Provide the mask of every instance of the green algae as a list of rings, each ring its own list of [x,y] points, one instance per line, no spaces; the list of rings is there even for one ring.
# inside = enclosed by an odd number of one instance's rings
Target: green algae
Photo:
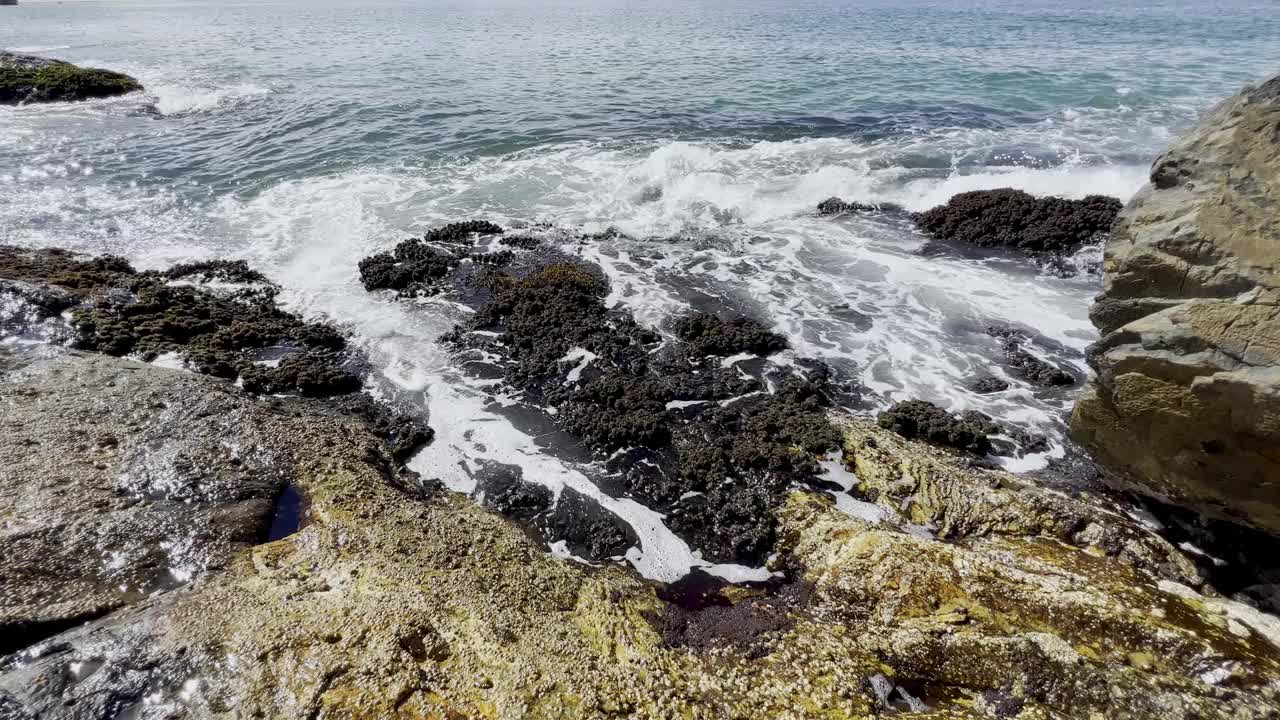
[[[142,90],[142,85],[132,77],[112,71],[80,67],[57,61],[26,62],[17,60],[18,56],[0,54],[0,104],[13,104],[27,102],[44,102],[67,101],[109,97]]]

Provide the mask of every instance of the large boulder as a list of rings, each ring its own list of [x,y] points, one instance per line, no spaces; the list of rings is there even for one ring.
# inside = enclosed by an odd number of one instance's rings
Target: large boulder
[[[1150,182],[1121,213],[1106,248],[1104,289],[1090,313],[1103,338],[1089,352],[1096,376],[1076,406],[1071,428],[1076,439],[1094,452],[1115,484],[1274,533],[1280,532],[1280,137],[1280,77],[1237,95],[1213,111],[1195,130],[1154,162]]]
[[[63,61],[0,51],[0,104],[15,104],[33,102],[71,101],[115,96],[141,90],[143,86],[135,79],[122,73],[92,68],[83,68]]]

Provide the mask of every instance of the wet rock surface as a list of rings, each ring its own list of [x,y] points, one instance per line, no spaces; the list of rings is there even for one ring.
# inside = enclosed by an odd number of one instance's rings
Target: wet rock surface
[[[8,439],[0,445],[0,522],[4,529],[6,551],[0,559],[0,652],[12,652],[65,628],[228,565],[235,552],[256,543],[265,532],[274,499],[285,479],[279,471],[280,451],[252,418],[259,410],[233,387],[203,384],[192,375],[99,356],[72,356],[36,363],[0,379],[0,432]]]
[[[1005,364],[1016,374],[1034,385],[1045,387],[1069,386],[1076,384],[1078,380],[1075,375],[1044,360],[1028,351],[1029,339],[1025,333],[1012,328],[994,326],[987,328],[987,333],[1001,342]]]
[[[1000,430],[981,414],[965,415],[954,415],[929,402],[918,400],[898,402],[879,414],[877,421],[881,427],[890,430],[907,439],[919,439],[981,455],[990,451],[992,447],[989,436]]]
[[[504,231],[500,226],[486,221],[469,221],[451,224],[432,230],[420,239],[415,238],[401,242],[392,251],[368,257],[359,262],[359,270],[363,286],[369,291],[385,289],[395,290],[402,297],[427,296],[440,292],[445,277],[462,262],[469,259],[484,262],[501,261],[501,257],[478,255],[470,252],[473,236],[499,234]]]
[[[90,258],[55,249],[33,250],[0,245],[0,311],[0,327],[13,336],[41,328],[45,340],[64,343],[75,348],[150,361],[173,355],[192,371],[239,382],[249,392],[267,395],[281,394],[336,398],[334,406],[363,419],[394,440],[397,458],[406,459],[432,436],[425,424],[358,393],[363,388],[361,356],[349,348],[343,334],[331,326],[306,320],[280,309],[275,302],[279,287],[242,261],[215,260],[178,265],[163,271],[137,271],[121,258],[110,256]]]
[[[547,554],[513,524],[457,494],[408,495],[384,443],[357,421],[332,415],[313,399],[283,410],[210,378],[107,358],[65,357],[63,370],[88,384],[63,397],[62,404],[116,418],[144,391],[163,392],[170,410],[189,409],[213,394],[229,405],[199,423],[240,412],[221,440],[260,438],[274,471],[307,499],[308,522],[276,542],[237,546],[233,555],[188,585],[147,596],[0,659],[0,710],[12,717],[541,717],[870,718],[907,710],[938,718],[1267,718],[1280,711],[1274,679],[1280,672],[1280,622],[1241,603],[1217,597],[1177,548],[1107,508],[1106,497],[1069,497],[972,464],[962,454],[900,438],[866,419],[837,416],[846,462],[887,519],[877,524],[851,517],[811,493],[790,493],[778,511],[777,581],[738,587],[702,574],[659,588],[615,566],[591,568]],[[520,478],[495,466],[485,495],[515,497]],[[41,415],[49,399],[15,392],[9,409],[22,415]],[[58,367],[28,366],[0,384],[37,382]],[[121,435],[121,454],[148,435]],[[4,434],[0,452],[22,448],[13,434]],[[94,458],[92,449],[69,447],[69,459]],[[126,387],[109,386],[126,367],[131,374]],[[928,524],[935,537],[904,529]],[[46,494],[31,478],[22,490]]]
[[[80,67],[61,61],[35,56],[0,51],[0,104],[9,104],[72,101],[115,96],[142,90],[142,85],[130,76],[111,71]]]
[[[900,213],[905,210],[901,206],[891,203],[884,203],[866,204],[858,202],[850,202],[834,196],[819,203],[817,209],[819,215],[830,216],[854,213],[869,213],[873,212],[894,213]]]
[[[929,236],[941,240],[954,240],[982,247],[1002,247],[1036,253],[1071,253],[1088,243],[1097,241],[1107,235],[1122,205],[1118,199],[1094,195],[1077,201],[1051,197],[1039,198],[1019,190],[1007,188],[961,193],[952,197],[946,204],[912,216],[918,227]]]
[[[980,394],[988,394],[1002,392],[1006,390],[1010,387],[1009,383],[1005,380],[1001,378],[989,375],[985,375],[972,379],[969,383],[969,388],[974,392]]]
[[[361,378],[345,368],[346,339],[330,326],[308,322],[275,306],[276,287],[242,263],[205,263],[175,267],[164,273],[138,272],[121,259],[108,256],[89,259],[63,252],[0,247],[0,278],[61,288],[80,300],[70,309],[76,347],[117,356],[133,355],[147,362],[167,353],[178,354],[198,372],[228,379],[242,378],[249,391],[263,393],[294,392],[314,396],[344,394],[360,389]],[[200,277],[238,284],[222,292],[191,283],[191,277]]]
[[[1112,484],[1274,534],[1280,533],[1280,456],[1280,344],[1280,229],[1275,218],[1280,202],[1280,147],[1274,139],[1280,117],[1280,77],[1229,99],[1153,164],[1150,183],[1135,196],[1120,216],[1105,252],[1104,289],[1089,314],[1104,337],[1088,353],[1095,376],[1076,406],[1071,426],[1075,439],[1095,453]]]
[[[695,355],[708,356],[726,356],[747,353],[764,356],[787,349],[785,337],[769,331],[761,324],[748,318],[735,318],[727,320],[705,313],[693,313],[676,320],[673,330],[677,337],[689,344],[691,350]]]
[[[817,458],[839,442],[826,417],[828,376],[824,368],[743,370],[736,360],[770,355],[786,348],[784,339],[750,318],[696,312],[672,320],[670,338],[640,325],[627,313],[605,307],[609,284],[598,268],[553,252],[541,251],[482,263],[469,260],[437,279],[439,288],[464,296],[477,307],[474,315],[443,338],[459,351],[461,360],[489,375],[501,374],[507,386],[601,456],[606,470],[616,477],[622,491],[668,515],[671,526],[710,559],[759,566],[768,555],[774,540],[774,513],[788,488],[811,481],[820,471]],[[597,561],[620,555],[636,540],[623,523],[585,498],[563,493],[536,523],[550,540],[565,540],[572,553]],[[420,251],[445,251],[449,243],[409,241]],[[538,247],[537,242],[510,245],[522,251]]]
[[[1045,539],[993,536],[953,544],[891,531],[849,517],[813,497],[794,496],[783,522],[786,555],[805,568],[803,576],[813,584],[813,607],[857,629],[850,640],[892,667],[894,677],[917,681],[915,696],[929,707],[954,709],[961,703],[988,718],[999,707],[1020,717],[1270,717],[1277,709],[1273,680],[1276,670],[1275,619],[1232,601],[1207,597],[1174,580],[1157,579],[1114,558]]]

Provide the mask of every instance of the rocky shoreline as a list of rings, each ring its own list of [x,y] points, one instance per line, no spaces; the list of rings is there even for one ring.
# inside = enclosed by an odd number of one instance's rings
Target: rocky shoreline
[[[700,571],[672,584],[641,579],[618,561],[639,541],[627,524],[568,487],[554,492],[498,465],[477,471],[478,499],[452,492],[404,464],[433,436],[426,419],[361,393],[368,362],[339,330],[280,310],[275,285],[243,263],[218,261],[140,273],[122,259],[0,246],[0,331],[19,341],[0,346],[0,528],[9,551],[0,556],[0,718],[203,717],[512,717],[867,718],[899,713],[928,718],[1278,718],[1280,710],[1280,623],[1270,518],[1280,504],[1272,459],[1277,359],[1270,354],[1280,154],[1267,132],[1280,108],[1277,79],[1226,104],[1154,166],[1151,186],[1124,209],[1106,197],[1064,202],[1006,190],[965,194],[912,220],[930,237],[1033,254],[1070,253],[1110,232],[1096,321],[1105,334],[1089,356],[1096,373],[1076,410],[1072,429],[1101,462],[1096,481],[1069,484],[1001,471],[988,458],[1032,451],[1042,439],[1016,436],[979,413],[954,414],[920,401],[901,402],[872,419],[836,409],[848,388],[823,364],[787,352],[787,341],[756,319],[725,310],[692,312],[651,328],[607,304],[608,282],[595,266],[543,244],[538,229],[508,230],[483,220],[448,225],[358,262],[365,289],[405,301],[438,295],[460,298],[476,311],[443,338],[463,369],[527,400],[545,423],[575,439],[618,484],[610,492],[655,509],[705,559],[765,568],[769,581],[734,584]],[[1016,329],[992,327],[1013,380],[1037,387],[1069,387],[1085,379],[1039,360]],[[822,215],[904,212],[831,198],[818,207]],[[1168,504],[1155,519],[1133,491]],[[1000,391],[998,378],[975,378],[973,392]],[[582,563],[546,551],[555,540]]]

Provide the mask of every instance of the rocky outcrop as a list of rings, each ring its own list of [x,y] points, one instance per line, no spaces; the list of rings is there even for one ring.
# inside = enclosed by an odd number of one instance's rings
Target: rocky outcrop
[[[10,104],[67,101],[109,97],[142,90],[142,85],[130,76],[111,71],[81,67],[58,60],[0,51],[0,104]]]
[[[259,393],[293,392],[313,396],[342,395],[360,390],[363,380],[350,368],[355,362],[343,334],[326,324],[309,322],[279,308],[275,300],[279,288],[244,263],[219,261],[180,265],[163,272],[138,272],[120,257],[88,258],[57,250],[32,250],[0,245],[0,294],[16,294],[37,315],[46,318],[69,312],[75,346],[118,356],[131,355],[150,361],[166,355],[178,357],[198,372],[241,381],[247,389]]]
[[[378,254],[362,259],[358,265],[363,286],[369,291],[387,289],[396,290],[399,295],[406,297],[435,294],[442,289],[443,280],[465,259],[483,262],[486,258],[471,252],[469,239],[476,235],[500,234],[504,231],[500,226],[486,221],[467,221],[447,225],[430,231],[421,239],[415,238],[401,242],[392,251]]]
[[[0,434],[2,452],[62,453],[67,477],[94,461],[104,466],[85,474],[83,503],[65,486],[25,473],[3,487],[5,542],[33,527],[99,528],[106,539],[131,506],[180,518],[235,509],[223,497],[193,500],[191,509],[127,490],[114,502],[91,488],[122,482],[130,458],[157,455],[179,473],[206,472],[213,487],[240,490],[253,526],[264,517],[254,476],[286,484],[304,499],[305,519],[282,536],[216,545],[217,558],[179,586],[120,600],[124,607],[67,629],[50,626],[40,643],[0,659],[0,715],[9,718],[149,717],[786,718],[870,718],[904,710],[925,718],[1265,718],[1277,714],[1280,630],[1275,619],[1211,593],[1174,547],[1098,503],[1035,489],[1000,472],[969,467],[961,455],[898,438],[869,421],[842,418],[846,460],[867,492],[877,492],[880,522],[852,518],[815,493],[792,493],[780,511],[777,584],[752,589],[708,582],[656,588],[616,566],[588,567],[547,554],[517,527],[459,495],[423,490],[393,468],[384,443],[358,423],[315,410],[321,401],[301,399],[281,408],[215,379],[112,358],[72,355],[18,369],[0,378],[0,395],[13,422],[42,423],[36,447],[22,431]],[[133,538],[140,554],[203,534],[204,520]],[[93,433],[106,427],[117,435],[110,453],[85,441],[66,421],[81,417]],[[103,556],[80,543],[67,578],[93,577]],[[5,552],[0,571],[22,585],[38,570]],[[0,595],[6,617],[31,616],[41,607]],[[252,466],[236,466],[227,446],[258,450]],[[7,508],[24,495],[21,518]],[[199,460],[181,471],[184,453]],[[54,580],[32,585],[58,592]]]
[[[1105,236],[1122,205],[1114,198],[1094,195],[1076,201],[1052,197],[1039,198],[1019,190],[1005,188],[961,193],[953,196],[946,204],[912,216],[918,227],[931,237],[942,240],[955,240],[982,247],[1003,247],[1036,253],[1069,253]]]
[[[501,243],[499,227],[476,221],[445,226],[362,261],[362,269],[378,268],[418,276],[413,258],[429,258],[419,280],[411,280],[400,295],[446,291],[474,307],[477,312],[442,338],[470,370],[486,377],[503,376],[506,392],[516,392],[546,419],[582,441],[626,493],[667,516],[669,526],[707,559],[759,567],[771,553],[775,538],[776,512],[790,487],[811,484],[821,471],[819,456],[836,446],[839,438],[827,419],[829,373],[815,363],[801,362],[792,367],[766,368],[759,358],[785,350],[786,340],[757,321],[731,313],[694,312],[672,320],[670,338],[642,325],[625,309],[608,307],[609,281],[599,267],[531,242]],[[593,501],[571,495],[533,523],[586,559],[603,561],[621,554],[630,546],[631,533],[610,513],[591,510]]]
[[[1104,290],[1090,312],[1103,337],[1089,352],[1096,377],[1077,404],[1072,422],[1074,436],[1112,470],[1111,481],[1205,513],[1280,533],[1280,145],[1275,134],[1280,118],[1280,77],[1228,100],[1153,164],[1150,183],[1124,208],[1106,248]]]

